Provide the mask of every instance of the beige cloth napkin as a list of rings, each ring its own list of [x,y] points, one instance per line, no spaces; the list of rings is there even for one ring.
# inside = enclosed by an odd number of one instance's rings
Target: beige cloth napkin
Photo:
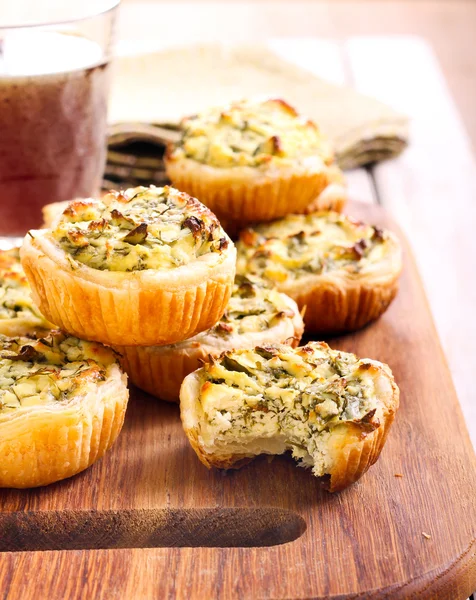
[[[285,61],[263,46],[207,44],[173,49],[149,54],[118,59],[111,95],[108,167],[106,171],[106,184],[128,181],[138,183],[146,181],[161,183],[166,180],[161,159],[165,142],[176,137],[176,127],[182,116],[196,113],[205,108],[245,97],[267,96],[282,97],[316,122],[333,142],[338,163],[344,170],[395,156],[406,147],[408,138],[408,118],[373,98],[364,96],[349,88],[335,85]]]

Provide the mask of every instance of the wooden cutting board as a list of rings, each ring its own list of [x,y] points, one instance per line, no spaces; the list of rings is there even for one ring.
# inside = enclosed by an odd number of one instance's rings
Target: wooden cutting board
[[[0,491],[0,551],[0,578],[0,597],[7,598],[176,598],[406,598],[465,599],[476,587],[476,462],[415,266],[404,240],[405,264],[400,293],[388,312],[377,322],[355,334],[331,340],[332,346],[389,363],[401,390],[401,407],[379,462],[356,484],[335,496],[323,491],[319,481],[287,457],[259,458],[237,472],[208,471],[196,458],[181,429],[178,408],[133,390],[123,433],[107,457],[79,476],[48,487],[30,491]],[[368,221],[396,229],[379,207],[353,203],[347,211]]]

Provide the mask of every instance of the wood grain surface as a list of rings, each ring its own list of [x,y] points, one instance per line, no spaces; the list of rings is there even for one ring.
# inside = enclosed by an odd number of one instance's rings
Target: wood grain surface
[[[84,473],[68,481],[32,491],[0,491],[0,542],[3,550],[50,548],[47,552],[5,552],[0,555],[0,597],[10,600],[36,598],[287,598],[427,598],[455,600],[466,598],[476,586],[476,470],[475,459],[413,260],[405,244],[405,264],[400,293],[388,312],[377,322],[355,334],[331,340],[332,346],[390,363],[401,390],[401,407],[381,458],[359,482],[340,494],[330,495],[308,471],[296,467],[289,457],[259,458],[237,472],[209,471],[199,463],[181,430],[177,408],[134,391],[123,434],[106,457]],[[395,229],[379,206],[352,203],[349,213]]]

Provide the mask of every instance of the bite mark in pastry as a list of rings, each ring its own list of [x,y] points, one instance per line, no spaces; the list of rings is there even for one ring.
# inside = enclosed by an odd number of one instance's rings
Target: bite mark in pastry
[[[0,487],[26,488],[46,485],[79,473],[101,457],[116,439],[122,427],[128,400],[127,377],[121,371],[114,352],[100,344],[79,340],[57,330],[40,339],[0,337]]]
[[[303,331],[303,322],[296,303],[286,295],[266,286],[263,280],[252,276],[236,276],[234,289],[226,310],[220,321],[210,329],[182,342],[173,345],[148,347],[138,346],[115,346],[121,357],[121,362],[131,381],[138,387],[164,400],[178,402],[181,383],[186,376],[200,367],[209,356],[217,356],[226,350],[254,347],[258,344],[287,343],[296,346],[300,341]]]
[[[182,423],[190,442],[199,458],[206,466],[222,468],[238,467],[259,454],[281,454],[289,450],[302,466],[311,467],[315,476],[330,476],[329,491],[341,490],[357,480],[379,457],[399,403],[399,390],[387,365],[368,359],[358,359],[355,355],[332,350],[324,343],[312,342],[295,350],[288,346],[275,345],[224,353],[187,377],[182,386],[180,395]]]
[[[397,238],[390,232],[358,221],[335,212],[319,212],[306,215],[290,215],[283,219],[244,230],[237,245],[238,253],[237,272],[255,274],[277,285],[278,289],[292,297],[300,308],[306,307],[304,318],[306,330],[323,333],[332,333],[355,330],[380,316],[386,309],[396,294],[401,267],[401,250]]]
[[[21,253],[22,263],[32,288],[34,298],[43,313],[64,330],[80,337],[109,344],[142,345],[168,344],[188,338],[216,323],[223,313],[230,296],[235,272],[236,250],[213,213],[194,198],[171,187],[157,188],[135,188],[122,192],[112,192],[101,200],[79,200],[71,202],[50,230],[31,231],[25,238]]]

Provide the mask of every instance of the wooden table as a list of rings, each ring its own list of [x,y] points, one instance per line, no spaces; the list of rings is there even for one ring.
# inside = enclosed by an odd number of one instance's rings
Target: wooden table
[[[471,226],[475,219],[476,176],[470,144],[432,50],[423,40],[412,37],[339,36],[339,40],[308,38],[273,38],[269,45],[278,53],[317,74],[336,82],[354,85],[358,90],[375,96],[408,113],[413,119],[411,147],[399,159],[368,169],[360,169],[348,174],[352,198],[382,204],[400,224],[411,242],[471,434],[476,443],[476,411],[469,373],[476,363],[476,322],[472,314],[476,303],[474,235]],[[221,36],[229,41],[256,38],[261,31],[270,36],[288,35],[300,29],[309,35],[312,20],[320,16],[328,19],[334,8],[323,10],[311,2],[239,4],[227,19],[222,3],[162,3],[125,3],[119,29],[121,38],[125,40],[137,37],[152,41],[159,35],[162,41],[198,41],[209,36],[216,39]],[[74,590],[83,589],[83,597],[93,598],[100,593],[101,582],[88,575],[94,564],[78,553],[53,552],[44,555],[42,566],[49,581],[57,580],[58,598],[76,597]],[[149,559],[142,563],[139,558],[134,564],[137,581],[134,589],[141,589],[141,572],[149,578],[158,565]],[[33,554],[19,553],[12,556],[16,572],[28,572]],[[112,562],[103,577],[111,579],[113,569],[125,569],[132,554],[123,552],[126,562]],[[68,572],[69,556],[78,567],[75,577],[61,577]],[[32,578],[42,578],[41,569],[30,573]],[[0,597],[8,598],[8,591],[0,589]],[[118,588],[117,598],[125,597]],[[128,598],[135,597],[129,588]],[[12,575],[11,592],[15,588]],[[173,560],[168,566],[174,571]]]

